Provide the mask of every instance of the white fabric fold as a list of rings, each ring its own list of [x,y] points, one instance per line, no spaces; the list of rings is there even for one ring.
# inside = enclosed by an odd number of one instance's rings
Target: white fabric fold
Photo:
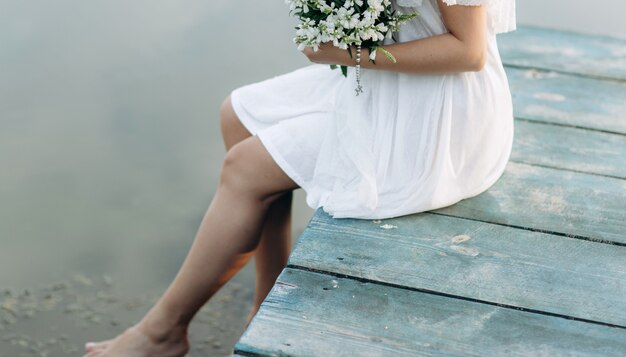
[[[354,71],[350,71],[348,77],[340,84],[331,121],[331,128],[327,132],[322,142],[320,156],[327,160],[318,160],[315,169],[313,181],[328,183],[323,197],[318,197],[319,201],[328,212],[332,212],[337,216],[353,213],[359,211],[371,213],[378,207],[379,186],[375,164],[376,155],[373,151],[373,124],[372,111],[375,107],[371,101],[371,86],[376,84],[369,81],[367,75],[362,75],[362,83],[365,91],[357,97],[350,87],[355,85]]]
[[[482,5],[487,7],[487,10],[489,19],[489,23],[493,30],[496,34],[514,31],[516,28],[516,5],[515,0],[443,0],[443,2],[449,6],[455,5],[474,6],[478,6]]]
[[[285,172],[306,191],[306,203],[313,209],[321,207],[335,218],[343,217],[382,219],[431,210],[447,206],[485,191],[502,175],[511,153],[514,121],[511,95],[505,71],[501,61],[494,32],[490,31],[487,41],[487,61],[482,71],[441,74],[417,74],[362,68],[361,79],[365,91],[355,97],[355,69],[351,66],[345,79],[338,70],[332,71],[326,65],[314,64],[280,76],[241,88],[233,93],[233,107],[251,133],[256,133]],[[398,43],[447,33],[437,0],[427,0],[418,8],[421,15],[405,24],[397,33]],[[492,7],[490,11],[506,11],[506,4],[515,4],[512,0],[491,0],[502,8]],[[510,28],[510,22],[498,20],[498,30]],[[394,43],[394,39],[385,39],[385,43]],[[455,3],[466,2],[470,0],[456,0]]]
[[[505,75],[498,58],[495,37],[490,38],[489,63],[482,73],[465,73],[445,75],[415,75],[362,68],[361,77],[364,92],[355,97],[355,71],[351,67],[347,76],[338,86],[328,129],[325,133],[311,179],[317,186],[315,190],[310,190],[306,201],[312,208],[321,206],[335,218],[350,217],[363,218],[388,216],[392,210],[396,214],[441,207],[457,202],[467,192],[477,193],[500,176],[510,150],[502,149],[510,147],[512,118],[509,94]],[[400,34],[400,41],[435,35],[447,31],[440,18],[436,0],[422,3],[421,17],[404,26]],[[398,4],[410,2],[412,0],[398,0]]]

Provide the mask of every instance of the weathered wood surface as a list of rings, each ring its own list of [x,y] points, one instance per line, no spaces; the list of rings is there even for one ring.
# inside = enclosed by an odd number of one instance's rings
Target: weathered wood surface
[[[520,26],[517,31],[498,36],[498,46],[504,63],[508,65],[537,68],[622,80],[626,80],[626,40],[617,38],[562,31],[558,31],[526,26]]]
[[[572,236],[618,243],[626,246],[626,221],[625,217],[626,181],[607,177],[509,162],[503,175],[490,189],[475,197],[463,200],[454,205],[433,211],[437,213],[476,220],[563,234]]]
[[[337,220],[322,211],[317,211],[295,247],[288,264],[412,288],[418,288],[490,302],[623,326],[626,330],[626,248],[518,229],[457,218],[434,215],[428,213],[390,219],[377,223],[372,220],[347,219]],[[384,229],[385,224],[395,228]]]
[[[315,213],[291,254],[288,265],[235,348],[238,354],[252,356],[381,356],[398,355],[461,356],[508,355],[583,356],[626,356],[626,166],[626,40],[521,27],[516,33],[502,36],[499,42],[513,96],[516,120],[513,153],[503,176],[487,191],[446,208],[384,220],[333,219],[320,208]]]
[[[626,82],[613,82],[562,74],[553,71],[547,72],[534,69],[526,69],[506,68],[507,76],[512,95],[515,117],[536,121],[553,123],[588,128],[626,134]]]
[[[626,348],[626,335],[625,330],[454,298],[337,277],[330,275],[287,268],[279,276],[276,284],[235,348],[259,356],[516,356],[622,356]]]
[[[516,120],[514,132],[514,142],[510,160],[522,163],[603,175],[626,179],[626,136],[589,130],[532,122],[524,120]]]

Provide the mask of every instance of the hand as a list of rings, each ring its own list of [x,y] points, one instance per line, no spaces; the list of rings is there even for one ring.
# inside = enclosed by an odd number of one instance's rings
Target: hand
[[[303,52],[311,62],[322,64],[331,64],[351,66],[355,65],[356,61],[355,53],[356,53],[355,49],[351,46],[353,57],[351,58],[346,49],[341,49],[334,46],[332,42],[325,42],[320,44],[318,51],[315,51],[309,47],[304,48]]]

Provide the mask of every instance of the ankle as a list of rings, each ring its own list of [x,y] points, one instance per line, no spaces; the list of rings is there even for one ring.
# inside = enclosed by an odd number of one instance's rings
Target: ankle
[[[184,326],[171,326],[165,327],[153,324],[149,322],[141,322],[135,326],[139,331],[149,338],[152,343],[159,344],[173,342],[184,340],[187,336],[187,328]]]
[[[155,308],[151,311],[141,320],[137,326],[139,330],[147,336],[154,342],[158,343],[176,340],[186,337],[189,324],[182,319],[174,315],[170,315],[162,313]]]

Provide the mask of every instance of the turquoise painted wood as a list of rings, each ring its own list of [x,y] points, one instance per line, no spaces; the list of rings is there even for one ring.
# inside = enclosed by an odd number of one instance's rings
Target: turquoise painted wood
[[[542,71],[534,69],[526,69],[506,68],[513,101],[514,113],[516,117],[536,121],[568,125],[626,134],[626,82],[615,82]]]
[[[522,163],[603,175],[626,179],[626,136],[589,130],[540,123],[523,120],[515,120],[514,143],[511,155],[511,160]]]
[[[442,209],[383,220],[333,219],[320,208],[316,211],[289,258],[289,263],[235,348],[238,356],[538,356],[626,356],[626,139],[626,40],[523,27],[515,33],[498,37],[513,97],[515,116],[515,139],[511,159],[502,177],[486,192]]]
[[[498,36],[498,46],[504,63],[508,65],[536,68],[553,70],[620,80],[626,80],[626,40],[604,36],[591,35],[572,32],[558,31],[526,26],[520,26],[517,31]]]
[[[448,294],[583,319],[603,322],[626,327],[626,248],[603,244],[452,217],[440,216],[427,213],[378,221],[357,219],[334,219],[319,208],[295,247],[288,264],[402,286],[436,291]],[[385,224],[393,227],[385,230]]]
[[[588,238],[601,241],[613,242],[626,245],[626,181],[607,177],[509,162],[504,174],[490,189],[475,197],[463,200],[454,205],[433,211],[437,213],[476,220]]]
[[[283,270],[271,292],[236,346],[236,351],[245,351],[255,356],[360,356],[596,356],[622,356],[626,348],[626,331],[621,329],[442,296],[366,282],[288,268]]]

